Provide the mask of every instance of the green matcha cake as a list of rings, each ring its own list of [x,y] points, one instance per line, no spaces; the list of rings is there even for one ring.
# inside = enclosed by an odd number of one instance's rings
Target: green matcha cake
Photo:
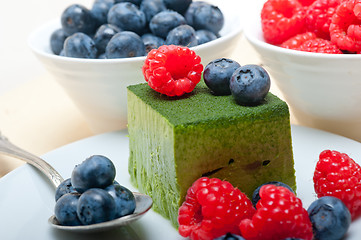
[[[291,139],[289,112],[287,104],[269,92],[263,103],[257,106],[249,107],[236,104],[232,96],[214,96],[204,83],[198,84],[192,93],[178,98],[168,97],[154,91],[146,83],[128,87],[128,123],[130,156],[129,157],[129,171],[132,183],[142,192],[150,195],[154,200],[153,209],[165,217],[170,219],[173,225],[177,226],[178,208],[182,203],[188,189],[195,180],[203,176],[214,177],[229,181],[250,197],[256,187],[270,181],[282,181],[295,189],[295,175]]]

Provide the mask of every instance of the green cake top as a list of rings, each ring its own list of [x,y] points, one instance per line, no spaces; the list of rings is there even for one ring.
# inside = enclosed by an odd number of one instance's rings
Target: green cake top
[[[268,93],[262,104],[255,106],[244,106],[237,104],[232,96],[214,96],[202,80],[192,92],[181,97],[169,97],[159,93],[150,88],[147,83],[128,86],[128,91],[132,92],[140,99],[145,102],[175,126],[201,123],[218,120],[225,119],[229,121],[241,119],[253,121],[276,118],[282,116],[289,115],[288,105],[276,96],[271,93]]]

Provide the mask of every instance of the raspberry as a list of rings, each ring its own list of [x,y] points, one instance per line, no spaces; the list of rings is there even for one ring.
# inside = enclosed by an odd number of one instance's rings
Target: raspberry
[[[291,238],[300,238],[306,240],[311,240],[313,236],[312,227],[307,211],[303,207],[301,200],[294,195],[291,191],[284,187],[270,184],[262,186],[260,190],[260,199],[257,204],[257,210],[251,219],[242,220],[239,227],[243,237],[248,240],[269,240]]]
[[[317,162],[313,178],[315,191],[318,197],[329,196],[336,197],[343,201],[349,210],[353,219],[354,219],[361,215],[361,167],[351,158],[347,154],[336,151],[326,150],[320,153],[318,162]]]
[[[255,210],[247,196],[238,189],[233,187],[229,182],[214,178],[203,177],[196,180],[188,190],[185,202],[182,205],[179,209],[178,224],[179,222],[179,233],[184,237],[189,237],[193,240],[210,240],[221,236],[227,233],[240,234],[238,226],[242,219],[249,218],[254,214]]]
[[[168,96],[179,96],[191,92],[200,81],[203,69],[203,65],[201,63],[201,58],[192,50],[188,48],[174,45],[164,45],[156,49],[151,50],[148,54],[142,69],[143,75],[151,88],[160,93],[165,94]]]
[[[304,33],[298,34],[282,43],[280,46],[284,48],[298,50],[299,47],[305,42],[309,40],[314,39],[316,38],[316,34],[312,32],[306,32]]]
[[[352,52],[357,52],[361,50],[361,22],[360,18],[361,16],[361,0],[347,0],[341,2],[333,16],[330,26],[330,37],[331,41],[335,43],[341,50],[346,50]]]
[[[317,38],[315,33],[311,32],[304,32],[306,33],[299,34],[287,40],[280,45],[280,46],[284,48],[303,51],[319,53],[338,54],[342,54],[341,50],[334,44],[330,41],[321,38]]]
[[[261,18],[262,28],[266,42],[277,45],[280,44],[291,37],[295,35],[303,32],[305,28],[304,24],[305,12],[305,8],[296,0],[269,0],[265,2],[261,11]]]
[[[314,39],[312,39],[305,42],[298,48],[298,50],[303,51],[319,53],[336,54],[342,54],[341,50],[334,44],[330,41],[324,39],[318,38]]]
[[[336,8],[340,5],[341,0],[316,0],[313,4],[309,6],[306,13],[305,22],[307,30],[316,33],[317,37],[322,38],[328,40],[330,39],[330,35],[329,28],[331,23],[332,15],[336,12]]]
[[[314,2],[316,1],[314,0],[298,0],[298,3],[299,1],[302,5],[303,6],[309,6]]]

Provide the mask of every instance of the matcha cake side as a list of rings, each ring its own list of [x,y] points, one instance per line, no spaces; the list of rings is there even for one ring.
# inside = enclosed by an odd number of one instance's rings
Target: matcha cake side
[[[154,201],[153,209],[165,217],[170,219],[173,225],[177,226],[178,209],[183,201],[187,190],[195,180],[202,176],[215,177],[228,181],[245,193],[250,196],[255,188],[268,181],[281,181],[295,188],[295,179],[288,105],[270,92],[266,97],[264,102],[258,106],[248,107],[236,104],[231,96],[214,96],[204,84],[199,84],[192,93],[179,98],[170,98],[154,91],[146,84],[128,86],[128,123],[130,155],[129,160],[129,171],[132,183],[141,191],[150,195]]]

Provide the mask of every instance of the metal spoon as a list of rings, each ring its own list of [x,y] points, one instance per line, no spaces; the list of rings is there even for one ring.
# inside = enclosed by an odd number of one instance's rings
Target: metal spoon
[[[115,228],[120,226],[124,226],[138,219],[144,215],[151,208],[153,203],[152,198],[147,195],[140,193],[133,192],[136,203],[136,207],[134,213],[126,216],[122,217],[109,221],[100,223],[88,225],[74,226],[61,226],[54,215],[49,218],[48,221],[54,228],[64,230],[76,232],[99,232],[104,231]],[[28,152],[18,147],[13,144],[4,136],[0,133],[0,153],[22,160],[30,164],[39,170],[45,175],[47,176],[56,189],[63,180],[64,180],[62,176],[49,164],[45,161],[39,157]]]

